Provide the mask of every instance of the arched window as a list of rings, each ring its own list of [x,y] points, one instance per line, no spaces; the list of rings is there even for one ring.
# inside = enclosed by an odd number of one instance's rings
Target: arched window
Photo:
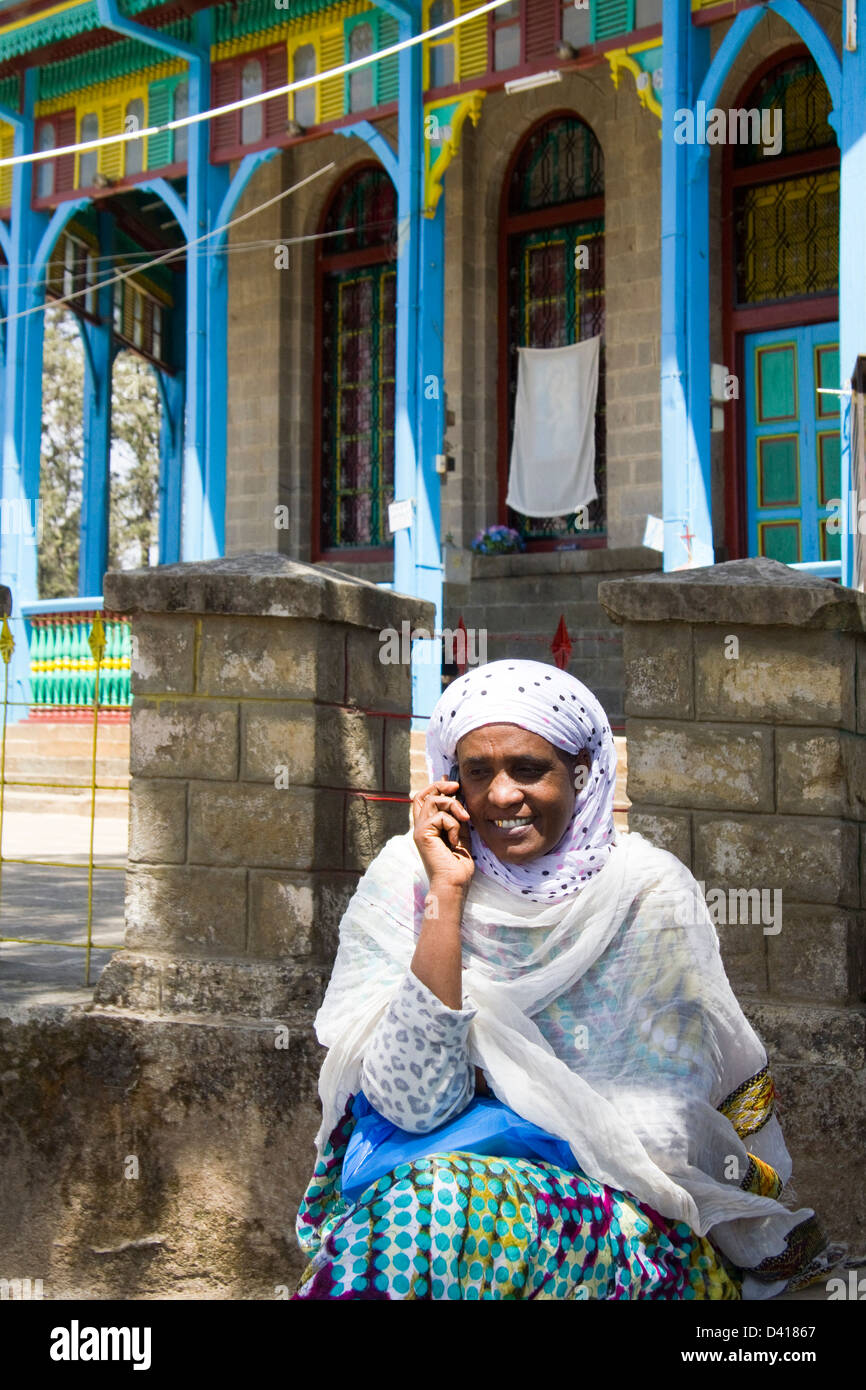
[[[314,407],[320,480],[315,545],[319,554],[390,547],[394,541],[387,524],[387,506],[393,499],[394,461],[395,300],[396,276],[393,255],[397,195],[388,177],[380,168],[366,166],[349,175],[332,200],[322,230],[342,233],[319,241],[318,290],[321,314],[318,326],[316,378],[321,394]]]
[[[39,162],[37,174],[37,197],[49,197],[55,192],[55,163],[52,159]],[[41,128],[39,136],[38,149],[42,151],[53,149],[56,143],[56,134],[53,122],[47,122]]]
[[[355,111],[367,110],[374,105],[374,66],[369,64],[349,74],[350,110]],[[349,40],[349,62],[374,53],[373,31],[371,25],[367,23],[359,23],[352,29]]]
[[[255,104],[241,109],[241,143],[245,145],[257,143],[262,140],[264,132],[263,108],[261,104]],[[243,65],[241,84],[241,97],[246,98],[262,93],[264,89],[263,70],[262,63],[257,59],[250,59]]]
[[[740,114],[736,143],[729,133],[723,156],[724,327],[729,370],[742,380],[739,437],[730,416],[726,420],[726,540],[730,554],[764,555],[788,563],[838,559],[840,537],[827,532],[826,522],[840,493],[839,395],[838,331],[839,153],[828,118],[831,107],[828,90],[811,55],[797,54],[772,61],[754,77],[735,105]]]
[[[450,85],[454,82],[454,31],[448,31],[429,43],[429,86],[433,89]],[[454,9],[453,0],[432,0],[429,13],[429,27],[434,28],[454,18]]]
[[[84,188],[90,187],[94,184],[98,167],[98,149],[82,151],[79,155],[78,178],[77,185]],[[99,138],[99,121],[97,113],[87,113],[81,118],[79,136],[81,143]]]
[[[316,89],[312,86],[293,93],[293,110],[294,118],[301,126],[308,127],[316,124]],[[296,49],[293,56],[293,81],[300,81],[316,74],[316,54],[313,44],[305,44]]]
[[[502,261],[506,268],[505,319],[500,335],[500,412],[499,463],[501,503],[504,509],[517,389],[518,347],[557,348],[604,334],[604,176],[602,151],[591,129],[576,116],[563,115],[545,121],[527,136],[512,163],[503,194]],[[508,509],[507,521],[529,541],[549,545],[568,535],[598,544],[605,532],[605,374],[602,342],[596,413],[595,458],[597,499],[585,512],[558,517],[530,518]]]
[[[177,84],[174,93],[173,119],[184,119],[189,113],[189,82],[185,80]],[[174,132],[173,163],[187,162],[188,154],[188,137],[189,127],[185,126],[177,128]]]
[[[130,175],[142,172],[144,165],[144,139],[126,141],[125,148],[125,174]],[[138,97],[128,102],[125,114],[125,131],[129,132],[143,129],[145,125],[145,114],[144,101]]]

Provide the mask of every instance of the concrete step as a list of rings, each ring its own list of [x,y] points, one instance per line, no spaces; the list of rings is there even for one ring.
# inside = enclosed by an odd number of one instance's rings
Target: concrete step
[[[7,751],[5,765],[6,777],[23,777],[29,780],[85,780],[89,781],[93,764],[90,758],[28,756],[20,755],[10,756]],[[129,760],[113,757],[96,759],[97,781],[113,778],[118,784],[126,784],[129,777]]]
[[[31,789],[6,786],[4,796],[4,813],[27,813],[35,815],[72,815],[89,818],[91,812],[91,788],[81,789],[76,788],[62,789],[36,788]],[[98,818],[113,818],[125,821],[128,817],[129,798],[127,790],[121,789],[97,790],[94,815]]]

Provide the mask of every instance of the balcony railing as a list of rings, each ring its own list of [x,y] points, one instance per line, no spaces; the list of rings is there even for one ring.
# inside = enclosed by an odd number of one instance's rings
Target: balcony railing
[[[100,667],[99,718],[124,720],[128,718],[130,702],[131,629],[128,616],[104,611],[102,596],[55,600],[44,600],[21,606],[27,624],[30,660],[31,705],[30,718],[82,720],[92,717],[96,668],[89,641],[95,617],[99,612],[105,629],[105,652]]]

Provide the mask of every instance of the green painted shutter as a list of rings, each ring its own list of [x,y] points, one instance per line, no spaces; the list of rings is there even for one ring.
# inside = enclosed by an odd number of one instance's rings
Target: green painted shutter
[[[177,75],[151,82],[148,91],[147,125],[164,125],[172,119],[172,103],[174,89],[178,81]],[[164,131],[148,138],[147,159],[147,169],[159,168],[172,163],[173,131]]]
[[[634,28],[634,18],[635,0],[594,0],[591,11],[592,28],[591,37],[593,42],[601,41],[631,32]]]
[[[378,90],[379,104],[390,102],[398,99],[398,74],[399,56],[395,54],[379,62],[379,86]],[[394,17],[381,13],[379,21],[379,49],[386,48],[398,42],[399,36],[398,22]]]

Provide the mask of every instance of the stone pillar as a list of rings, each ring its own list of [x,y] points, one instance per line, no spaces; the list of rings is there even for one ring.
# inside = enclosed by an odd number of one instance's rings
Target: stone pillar
[[[678,856],[705,886],[730,980],[767,1048],[780,1092],[800,1199],[812,1203],[838,1237],[861,1240],[866,1216],[861,1180],[866,1126],[864,1095],[864,915],[866,891],[866,595],[760,557],[707,568],[603,582],[599,599],[613,621],[623,626],[630,827]],[[763,917],[746,890],[766,892]]]
[[[306,1018],[318,1004],[331,969],[340,918],[360,876],[387,838],[409,828],[410,665],[381,663],[380,630],[433,625],[432,606],[273,552],[105,575],[105,606],[132,614],[132,677],[130,837],[126,901],[126,950],[113,957],[98,983],[96,1005],[159,1013],[260,1018]]]

